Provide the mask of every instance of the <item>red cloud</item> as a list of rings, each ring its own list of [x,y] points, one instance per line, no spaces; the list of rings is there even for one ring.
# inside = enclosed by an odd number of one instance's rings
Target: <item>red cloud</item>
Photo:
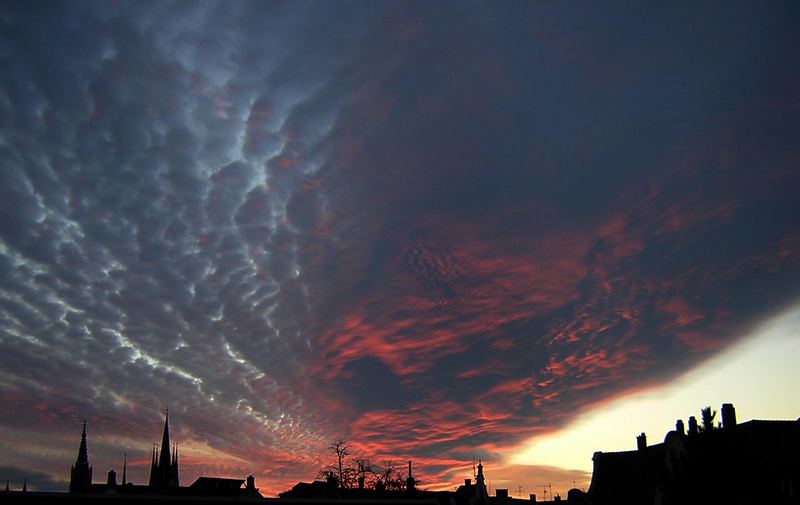
[[[337,324],[321,337],[320,342],[326,351],[325,359],[315,364],[314,369],[330,378],[338,374],[347,363],[367,356],[380,358],[399,376],[409,376],[428,369],[435,360],[445,355],[460,352],[464,346],[477,339],[487,339],[495,349],[509,350],[516,344],[510,339],[494,339],[499,329],[508,324],[546,314],[570,302],[578,296],[576,286],[585,271],[580,262],[588,244],[586,240],[560,236],[544,237],[532,244],[533,250],[522,249],[512,254],[498,252],[508,248],[490,245],[493,223],[465,224],[433,221],[426,226],[438,235],[445,229],[447,234],[434,243],[416,242],[400,242],[397,254],[386,267],[392,289],[371,293],[353,306],[350,313],[340,317]]]

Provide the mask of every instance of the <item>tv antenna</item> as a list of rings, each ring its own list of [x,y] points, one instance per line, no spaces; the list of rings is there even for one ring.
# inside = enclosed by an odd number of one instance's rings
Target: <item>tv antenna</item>
[[[475,452],[473,448],[472,455],[473,478],[475,478],[477,477],[475,461]]]

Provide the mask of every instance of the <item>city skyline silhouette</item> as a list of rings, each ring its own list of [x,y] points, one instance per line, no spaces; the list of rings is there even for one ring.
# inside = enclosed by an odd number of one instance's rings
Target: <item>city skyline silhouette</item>
[[[384,461],[381,466],[372,466],[369,455],[353,454],[351,443],[340,438],[329,446],[330,463],[322,467],[313,482],[299,482],[277,496],[288,503],[319,503],[331,500],[337,503],[428,503],[443,505],[519,505],[565,501],[574,505],[665,503],[799,503],[800,497],[794,490],[800,488],[800,420],[753,420],[738,422],[734,404],[723,403],[719,413],[709,405],[701,409],[699,419],[695,416],[677,420],[662,442],[649,443],[645,431],[636,436],[636,449],[618,452],[594,451],[592,458],[594,465],[590,486],[586,489],[575,487],[563,491],[549,483],[542,485],[542,494],[531,493],[522,499],[523,486],[517,486],[517,498],[509,494],[509,488],[488,486],[482,458],[473,463],[472,476],[452,490],[428,490],[409,459],[406,475],[396,461]],[[135,484],[127,479],[127,453],[120,482],[114,469],[108,470],[106,483],[93,482],[86,425],[84,420],[76,462],[71,468],[68,493],[43,493],[27,489],[27,478],[20,491],[11,490],[7,480],[4,498],[12,503],[45,502],[70,503],[88,499],[98,503],[174,501],[202,503],[206,500],[227,501],[264,501],[252,474],[245,479],[201,475],[190,486],[180,486],[177,443],[169,443],[169,416],[166,410],[160,451],[154,443],[148,484]],[[761,485],[744,488],[741,482],[753,478]]]

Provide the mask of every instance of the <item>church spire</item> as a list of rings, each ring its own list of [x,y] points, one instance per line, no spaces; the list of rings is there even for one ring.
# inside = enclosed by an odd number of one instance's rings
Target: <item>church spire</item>
[[[127,455],[125,452],[124,457],[123,471],[122,478],[122,484],[124,487],[127,483]]]
[[[86,422],[84,419],[83,424],[83,429],[76,463],[71,468],[70,485],[69,489],[71,493],[82,492],[87,492],[91,489],[92,473],[92,469],[89,464],[88,455],[87,435],[86,430]]]
[[[86,423],[86,419],[83,422],[83,429],[82,434],[77,460],[78,465],[79,464],[83,463],[88,465],[88,449],[87,444]]]
[[[173,481],[175,486],[179,486],[179,481],[178,458],[178,445],[179,444],[175,443],[174,454],[173,467],[172,465]]]
[[[160,457],[158,463],[159,469],[166,469],[171,466],[170,455],[170,449],[171,449],[169,433],[169,424],[168,409],[166,409],[165,420],[162,439]]]
[[[149,486],[152,487],[156,485],[156,474],[157,470],[156,455],[156,444],[154,443],[152,447],[151,464],[149,483]]]
[[[170,445],[168,408],[165,413],[165,418],[162,439],[160,447],[157,444],[153,454],[153,460],[151,466],[151,473],[150,486],[158,488],[178,487],[177,450],[177,445]]]
[[[476,494],[476,502],[473,503],[488,505],[489,503],[489,499],[485,482],[485,476],[483,471],[483,467],[482,460],[480,459],[478,460],[475,490]]]

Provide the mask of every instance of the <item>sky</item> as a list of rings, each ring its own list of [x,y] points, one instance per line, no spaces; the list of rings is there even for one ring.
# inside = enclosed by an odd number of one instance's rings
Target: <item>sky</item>
[[[800,6],[795,2],[414,2],[142,1],[0,2],[0,462],[0,477],[35,488],[65,490],[85,418],[96,482],[127,455],[130,480],[146,484],[152,444],[160,440],[164,411],[169,407],[172,439],[180,443],[182,484],[202,475],[243,478],[252,473],[265,496],[313,478],[331,459],[327,446],[341,438],[373,462],[413,460],[424,488],[449,489],[471,475],[473,454],[485,461],[489,485],[534,493],[543,485],[587,487],[594,450],[632,450],[635,435],[646,430],[651,441],[707,404],[736,403],[740,419],[800,416],[795,366],[800,350],[800,168]],[[740,375],[760,389],[730,386]]]

